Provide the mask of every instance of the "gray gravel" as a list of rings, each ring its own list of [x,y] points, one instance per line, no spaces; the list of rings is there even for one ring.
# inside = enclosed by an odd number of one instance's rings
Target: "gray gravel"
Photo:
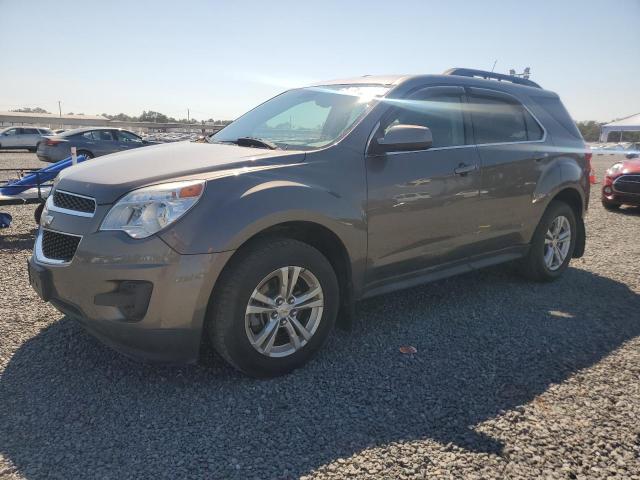
[[[586,255],[556,284],[531,284],[517,278],[504,266],[369,300],[359,306],[354,332],[336,331],[318,358],[305,368],[283,378],[266,381],[249,380],[216,361],[208,366],[169,368],[131,362],[101,345],[74,323],[37,299],[27,284],[25,265],[33,240],[32,207],[9,207],[16,223],[0,235],[0,477],[5,478],[346,478],[640,478],[640,208],[608,213],[600,206],[595,188],[587,225],[589,237]],[[0,152],[0,166],[37,164],[32,155]],[[417,355],[404,356],[397,350],[405,344],[417,347]],[[599,178],[611,158],[596,159]]]

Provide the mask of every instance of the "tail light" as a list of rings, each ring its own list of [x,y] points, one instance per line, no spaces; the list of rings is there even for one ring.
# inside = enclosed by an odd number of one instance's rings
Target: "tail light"
[[[48,146],[55,146],[63,142],[61,140],[47,139],[45,141],[45,145]]]
[[[588,171],[589,175],[589,183],[593,185],[597,183],[595,172],[593,168],[591,163],[593,154],[588,146],[584,146],[589,150],[585,152],[586,170]]]

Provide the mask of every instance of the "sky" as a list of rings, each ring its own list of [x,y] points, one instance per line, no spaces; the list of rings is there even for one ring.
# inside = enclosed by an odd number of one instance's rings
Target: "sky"
[[[39,106],[57,114],[60,100],[63,113],[125,113],[138,116],[143,110],[155,110],[177,118],[186,118],[188,108],[193,119],[232,119],[283,90],[327,79],[375,74],[440,73],[451,67],[466,67],[490,70],[497,59],[495,71],[505,73],[530,67],[534,81],[559,94],[575,120],[607,121],[640,112],[640,0],[603,0],[471,1],[388,0],[307,2],[303,1],[93,0],[0,0],[0,110]]]

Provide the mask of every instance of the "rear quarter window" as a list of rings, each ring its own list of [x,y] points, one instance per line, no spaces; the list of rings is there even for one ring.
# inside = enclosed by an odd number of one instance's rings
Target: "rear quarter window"
[[[573,137],[582,140],[582,137],[575,123],[559,98],[555,97],[539,96],[531,96],[532,100],[538,105],[562,127],[568,133]]]

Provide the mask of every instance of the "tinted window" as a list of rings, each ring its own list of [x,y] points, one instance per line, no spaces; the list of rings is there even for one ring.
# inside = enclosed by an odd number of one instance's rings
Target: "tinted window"
[[[39,133],[37,129],[33,128],[24,128],[23,130],[23,134],[27,134],[29,135],[34,134],[38,135]]]
[[[422,99],[418,98],[407,100],[403,106],[397,108],[385,124],[385,133],[391,127],[399,124],[424,126],[430,128],[433,139],[433,147],[443,147],[465,145],[464,117],[463,113],[462,96],[454,94],[441,94]]]
[[[4,135],[16,135],[18,133],[18,129],[16,128],[12,128],[14,129],[10,129],[5,132],[4,131]]]
[[[135,135],[129,132],[125,131],[118,131],[114,133],[116,134],[119,141],[124,142],[141,142],[141,139]]]
[[[94,133],[94,138],[101,141],[110,141],[114,140],[113,136],[111,131],[100,130],[92,132]]]
[[[559,99],[554,97],[536,96],[532,98],[536,101],[536,104],[540,106],[570,134],[576,138],[581,139],[583,138],[571,117]]]
[[[89,131],[82,134],[82,137],[89,140],[98,140],[98,136],[93,134],[97,133],[93,131]]]
[[[514,142],[540,140],[543,135],[543,130],[527,110],[520,104],[511,100],[494,97],[471,96],[471,108],[476,141],[479,144]]]
[[[40,128],[39,130],[41,135],[51,135],[53,132],[49,129]]]

